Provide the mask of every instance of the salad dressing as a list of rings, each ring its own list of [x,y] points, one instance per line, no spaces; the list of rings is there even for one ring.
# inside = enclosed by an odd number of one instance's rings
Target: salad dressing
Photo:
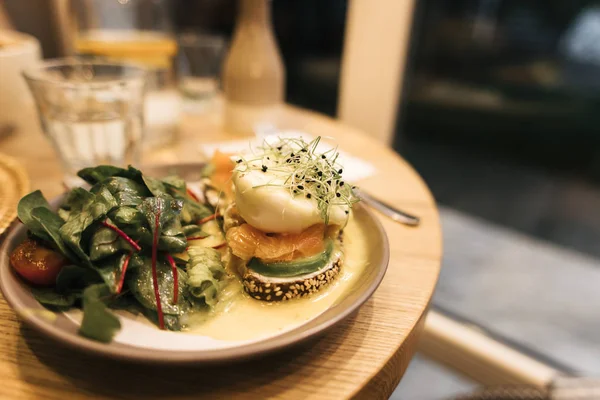
[[[221,298],[214,312],[210,314],[200,313],[190,316],[188,333],[206,336],[220,340],[230,341],[255,340],[277,335],[295,328],[307,322],[321,314],[341,299],[347,290],[355,285],[367,263],[367,241],[355,218],[351,218],[344,232],[344,257],[342,267],[338,277],[330,286],[307,298],[295,299],[290,301],[269,303],[255,300],[245,293],[241,283],[237,280],[232,281],[221,293]]]

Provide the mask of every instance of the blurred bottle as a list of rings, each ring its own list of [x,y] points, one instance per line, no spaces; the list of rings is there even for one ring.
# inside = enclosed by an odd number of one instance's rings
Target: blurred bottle
[[[152,71],[148,76],[146,103],[145,101],[146,129],[143,143],[147,147],[158,147],[172,142],[175,138],[179,120],[180,103],[174,80],[174,60],[177,53],[177,42],[172,28],[171,7],[171,0],[75,0],[77,30],[74,45],[76,53],[81,56],[93,56],[115,61],[126,61],[141,64]]]
[[[279,111],[284,99],[284,69],[282,60],[272,29],[269,0],[239,0],[237,21],[232,43],[224,65],[223,78],[223,85],[225,97],[225,127],[227,131],[243,135],[252,133],[257,125],[275,123]]]

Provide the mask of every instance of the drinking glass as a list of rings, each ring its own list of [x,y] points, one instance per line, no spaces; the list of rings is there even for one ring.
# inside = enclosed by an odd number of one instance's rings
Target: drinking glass
[[[176,139],[180,118],[180,100],[174,78],[174,60],[177,53],[177,43],[173,28],[173,16],[174,0],[72,0],[76,30],[74,34],[74,46],[76,54],[81,57],[103,58],[112,62],[132,62],[142,65],[148,69],[147,84],[147,93],[145,102],[146,128],[144,147],[148,149],[156,149],[173,143]]]
[[[140,155],[140,145],[143,133],[143,109],[146,69],[137,66],[120,63],[89,62],[77,59],[59,59],[45,62],[34,68],[26,69],[23,73],[35,100],[43,130],[48,135],[60,158],[67,174],[73,174],[79,169],[100,164],[124,166],[138,163]]]
[[[225,40],[222,36],[186,33],[178,37],[179,51],[177,61],[178,86],[184,102],[184,111],[196,113],[205,111],[212,103],[219,89],[219,75],[225,51]]]

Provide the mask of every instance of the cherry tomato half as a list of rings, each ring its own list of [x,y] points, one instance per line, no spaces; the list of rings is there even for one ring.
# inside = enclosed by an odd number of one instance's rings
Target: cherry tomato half
[[[43,286],[50,286],[55,284],[56,278],[61,269],[67,264],[67,259],[57,252],[42,246],[36,241],[31,239],[27,239],[17,247],[10,256],[11,265],[18,274],[27,281],[33,284]]]

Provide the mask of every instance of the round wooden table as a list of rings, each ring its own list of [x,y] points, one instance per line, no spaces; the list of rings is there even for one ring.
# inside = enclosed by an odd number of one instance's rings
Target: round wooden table
[[[422,218],[422,224],[416,228],[406,227],[381,216],[389,237],[391,258],[387,273],[381,285],[372,298],[354,315],[318,339],[296,348],[264,358],[232,365],[204,367],[167,368],[127,364],[93,357],[68,350],[22,325],[4,300],[0,300],[0,374],[0,398],[21,399],[137,398],[284,399],[341,399],[346,398],[387,399],[397,385],[416,350],[419,337],[424,325],[425,315],[438,277],[442,251],[439,218],[435,203],[427,187],[416,172],[397,154],[358,131],[318,114],[286,106],[277,126],[302,130],[313,136],[325,136],[338,143],[343,150],[367,160],[376,166],[378,173],[359,183],[364,190]],[[40,188],[49,199],[62,191],[60,166],[50,144],[40,132],[30,129],[0,141],[0,151],[18,159],[29,173],[32,189]],[[164,162],[201,160],[199,143],[225,139],[217,112],[206,116],[185,117],[177,145],[152,153],[145,162]]]

